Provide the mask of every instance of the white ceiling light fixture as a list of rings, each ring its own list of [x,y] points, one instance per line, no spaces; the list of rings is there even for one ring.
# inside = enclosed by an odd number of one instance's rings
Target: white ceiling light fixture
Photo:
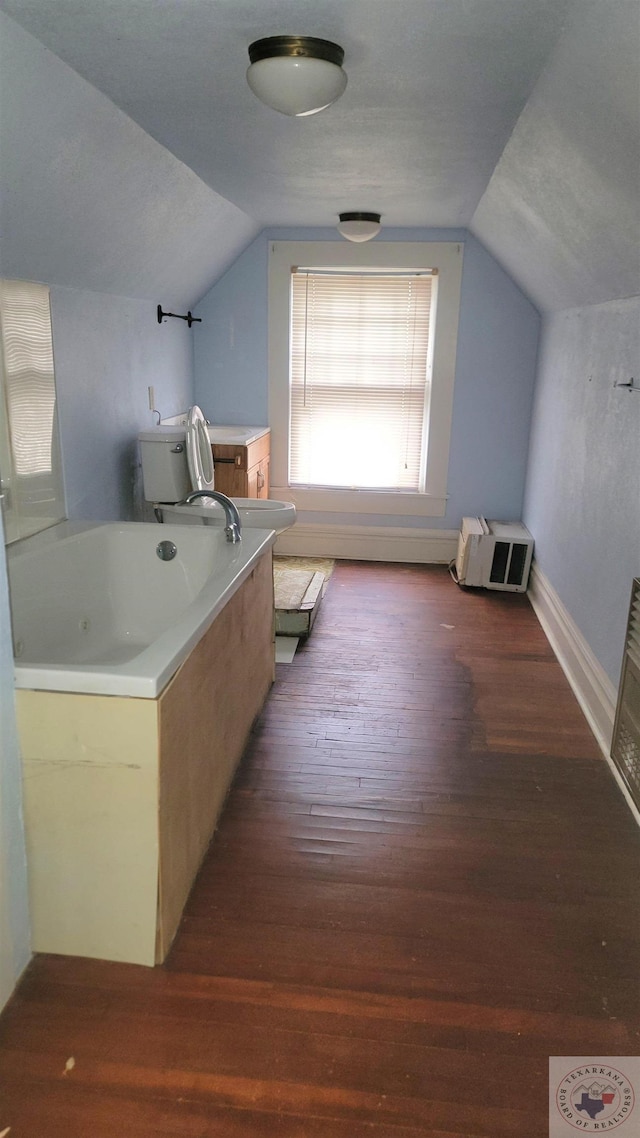
[[[381,214],[366,212],[346,212],[339,215],[338,232],[346,239],[353,242],[365,242],[373,238],[381,231]]]
[[[347,76],[342,67],[344,52],[340,46],[330,41],[312,37],[282,35],[266,38],[253,42],[248,49],[251,63],[247,71],[248,84],[257,97],[268,106],[286,115],[301,117],[315,114],[332,104],[346,90]]]

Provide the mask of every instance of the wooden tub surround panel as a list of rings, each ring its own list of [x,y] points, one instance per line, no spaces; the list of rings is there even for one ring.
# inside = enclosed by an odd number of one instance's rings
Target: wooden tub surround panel
[[[212,835],[239,760],[245,748],[253,722],[261,710],[274,678],[273,585],[271,553],[263,557],[244,586],[235,594],[163,694],[159,707],[160,797],[159,810],[160,858],[157,961],[163,961],[174,937],[187,898]]]
[[[24,774],[23,778],[33,950],[152,965],[165,957],[255,719],[274,678],[273,585],[271,550],[262,557],[157,700],[20,690],[16,694]]]
[[[152,964],[155,958],[158,866],[158,805],[157,708],[156,701],[74,693],[16,690],[19,738],[23,757],[23,795],[33,950]]]
[[[628,1056],[638,1054],[640,949],[639,833],[629,809],[597,747],[525,596],[460,591],[443,567],[337,562],[311,636],[288,665],[278,665],[274,686],[253,731],[166,963],[157,969],[50,955],[36,956],[0,1022],[0,1132],[11,1126],[9,1138],[322,1138],[541,1138],[548,1133],[548,1056]]]

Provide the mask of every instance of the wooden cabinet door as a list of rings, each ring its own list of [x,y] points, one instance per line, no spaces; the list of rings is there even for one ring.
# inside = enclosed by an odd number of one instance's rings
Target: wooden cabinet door
[[[269,457],[263,459],[249,470],[247,476],[247,497],[261,499],[268,499],[269,495]]]
[[[226,462],[214,461],[215,479],[215,489],[231,497],[246,497],[250,496],[247,492],[247,471]]]
[[[247,446],[222,444],[213,443],[212,447],[215,473],[215,489],[231,497],[269,498],[270,431]]]
[[[247,476],[247,447],[235,445],[212,444],[212,450],[214,461],[215,488],[228,496],[239,497],[246,496]]]

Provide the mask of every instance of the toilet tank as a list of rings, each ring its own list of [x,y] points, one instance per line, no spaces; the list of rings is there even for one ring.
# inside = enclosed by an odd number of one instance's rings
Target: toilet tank
[[[174,503],[183,500],[192,489],[187,462],[185,440],[185,431],[183,427],[157,427],[140,433],[138,437],[140,445],[144,495],[146,501]]]

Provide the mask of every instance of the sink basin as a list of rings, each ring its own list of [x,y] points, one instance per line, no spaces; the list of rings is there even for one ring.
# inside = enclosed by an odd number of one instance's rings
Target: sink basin
[[[269,428],[265,426],[248,426],[207,424],[210,442],[228,445],[249,445],[268,432]],[[183,414],[175,417],[161,420],[160,426],[166,430],[174,430],[179,438],[180,432],[186,430],[187,415]]]
[[[264,427],[246,426],[208,425],[208,432],[211,443],[230,445],[240,445],[247,446],[266,433],[268,428]]]
[[[274,530],[279,534],[293,525],[296,519],[296,508],[293,503],[274,500],[243,498],[232,498],[240,514],[242,528],[256,528]],[[206,499],[199,499],[189,505],[172,505],[162,506],[164,520],[173,524],[192,524],[197,520],[202,524],[223,526],[225,522],[224,510],[216,501],[206,505]]]

